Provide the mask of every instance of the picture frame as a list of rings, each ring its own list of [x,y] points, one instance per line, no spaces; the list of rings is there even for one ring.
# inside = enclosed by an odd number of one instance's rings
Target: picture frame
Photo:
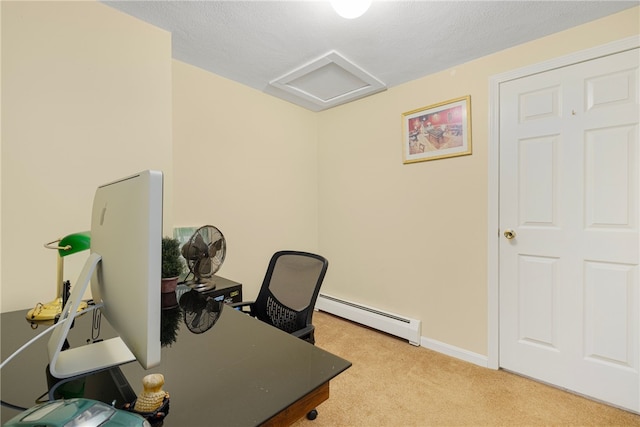
[[[470,95],[402,113],[403,145],[403,163],[405,164],[468,155],[472,154]]]

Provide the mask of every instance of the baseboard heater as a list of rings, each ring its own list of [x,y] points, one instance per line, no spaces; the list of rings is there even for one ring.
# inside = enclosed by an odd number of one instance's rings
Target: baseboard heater
[[[413,345],[420,346],[421,330],[421,321],[407,318],[373,308],[334,297],[324,294],[319,294],[315,308],[318,310],[326,312],[370,327],[407,340]]]

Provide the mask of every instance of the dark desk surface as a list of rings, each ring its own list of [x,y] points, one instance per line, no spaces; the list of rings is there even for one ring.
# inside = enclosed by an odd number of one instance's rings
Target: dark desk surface
[[[216,323],[204,333],[196,334],[187,329],[182,318],[176,342],[162,349],[162,361],[159,366],[145,372],[136,361],[120,367],[136,394],[142,391],[141,379],[149,373],[162,373],[165,377],[165,389],[171,396],[170,411],[163,426],[241,426],[258,425],[287,407],[304,395],[328,381],[349,367],[352,363],[230,308],[225,304]],[[0,374],[1,395],[4,401],[24,407],[33,406],[36,398],[47,391],[45,369],[47,362],[46,344],[51,334],[47,335],[7,364]],[[42,331],[44,327],[33,330],[25,319],[26,310],[1,314],[1,351],[3,360],[29,339]],[[82,345],[91,337],[91,312],[78,319],[69,336],[72,347]],[[2,407],[2,424],[20,412]],[[108,338],[112,332],[103,317],[101,337]]]

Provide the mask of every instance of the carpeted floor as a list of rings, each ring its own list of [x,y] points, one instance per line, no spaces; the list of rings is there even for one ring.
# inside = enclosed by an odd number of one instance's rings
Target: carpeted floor
[[[316,312],[313,317],[316,328],[316,345],[352,362],[352,367],[330,382],[330,399],[318,407],[319,416],[315,421],[300,420],[295,427],[353,426],[596,426],[640,426],[640,415],[618,409],[503,371],[487,369],[420,347],[415,347],[401,340],[322,312]]]

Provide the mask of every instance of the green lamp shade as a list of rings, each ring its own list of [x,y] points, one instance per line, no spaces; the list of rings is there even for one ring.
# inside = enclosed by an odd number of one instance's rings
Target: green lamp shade
[[[59,245],[60,249],[58,249],[60,257],[62,257],[86,250],[90,248],[91,235],[89,231],[85,231],[71,234],[66,236],[60,240]]]

